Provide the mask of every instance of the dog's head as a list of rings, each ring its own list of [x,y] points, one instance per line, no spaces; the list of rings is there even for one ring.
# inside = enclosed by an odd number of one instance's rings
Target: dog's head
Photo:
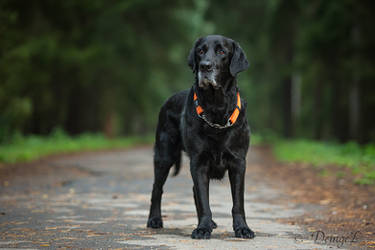
[[[198,86],[205,89],[212,87],[215,89],[221,88],[224,83],[224,79],[228,79],[228,77],[235,78],[238,73],[248,68],[249,64],[244,52],[237,42],[231,39],[218,35],[212,35],[200,38],[195,43],[188,57],[188,63],[189,65],[197,76]]]

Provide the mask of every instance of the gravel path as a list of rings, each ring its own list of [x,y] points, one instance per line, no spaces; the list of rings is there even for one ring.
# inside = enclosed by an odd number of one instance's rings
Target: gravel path
[[[83,154],[46,160],[37,164],[25,165],[26,171],[18,171],[12,176],[1,178],[0,193],[0,248],[27,248],[31,249],[50,248],[94,248],[157,249],[191,249],[195,248],[212,249],[336,249],[338,244],[314,244],[313,236],[296,225],[281,224],[279,219],[302,215],[308,208],[294,204],[282,205],[273,202],[283,195],[280,190],[272,189],[264,184],[259,177],[254,178],[249,170],[247,171],[245,206],[248,224],[256,234],[256,238],[249,240],[235,238],[232,228],[230,188],[227,177],[222,181],[213,181],[210,186],[210,201],[213,217],[219,227],[213,231],[211,240],[194,240],[190,238],[191,231],[195,228],[197,222],[192,192],[192,182],[186,157],[180,174],[176,178],[169,177],[165,186],[162,207],[164,219],[164,229],[155,230],[146,228],[151,188],[153,179],[152,148],[138,148],[133,150]],[[261,163],[260,156],[255,151],[248,154],[248,165]]]

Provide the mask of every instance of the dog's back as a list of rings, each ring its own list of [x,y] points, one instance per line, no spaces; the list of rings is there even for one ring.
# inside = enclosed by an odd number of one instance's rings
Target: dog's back
[[[185,90],[177,93],[169,98],[164,104],[160,110],[155,141],[155,147],[154,164],[159,166],[163,168],[170,168],[173,164],[175,167],[174,176],[178,174],[180,168],[181,156],[181,152],[183,149],[183,145],[180,130],[181,115],[182,115],[186,100],[189,90]]]

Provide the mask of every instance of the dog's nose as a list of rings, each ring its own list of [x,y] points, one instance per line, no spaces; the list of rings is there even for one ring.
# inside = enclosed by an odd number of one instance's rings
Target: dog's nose
[[[200,64],[200,71],[205,72],[213,71],[212,70],[212,63],[208,61],[201,61]]]

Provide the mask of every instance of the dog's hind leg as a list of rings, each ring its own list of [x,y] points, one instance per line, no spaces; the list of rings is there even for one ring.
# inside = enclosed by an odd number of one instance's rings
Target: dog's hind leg
[[[175,165],[180,164],[181,150],[181,145],[179,140],[174,137],[179,136],[170,130],[169,129],[168,133],[164,132],[158,133],[156,140],[155,148],[154,163],[154,181],[151,200],[151,204],[147,227],[156,228],[162,228],[163,224],[161,214],[161,203],[163,188],[169,173],[171,167],[175,164]]]
[[[162,107],[159,114],[154,151],[154,181],[151,200],[151,204],[147,227],[156,228],[162,228],[163,224],[161,214],[161,203],[163,188],[169,173],[171,167],[175,164],[175,170],[173,175],[177,175],[179,171],[181,162],[181,152],[183,148],[180,130],[180,120],[185,98],[188,92],[182,92],[171,97]]]
[[[165,165],[159,162],[155,162],[154,165],[154,172],[155,178],[153,186],[151,201],[151,204],[149,216],[147,224],[147,227],[156,228],[162,228],[163,224],[161,216],[161,201],[163,190],[163,186],[167,178],[170,168],[173,164],[167,165]]]

